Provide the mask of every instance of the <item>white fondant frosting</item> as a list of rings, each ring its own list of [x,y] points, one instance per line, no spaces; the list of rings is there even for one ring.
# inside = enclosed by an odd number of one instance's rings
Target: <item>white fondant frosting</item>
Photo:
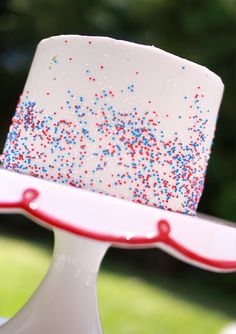
[[[157,48],[103,37],[76,36],[75,35],[51,37],[40,42],[22,95],[18,104],[4,149],[4,167],[9,170],[34,175],[41,178],[115,196],[140,203],[165,209],[191,214],[195,213],[202,191],[219,107],[223,91],[223,84],[219,77],[204,67],[170,54]]]

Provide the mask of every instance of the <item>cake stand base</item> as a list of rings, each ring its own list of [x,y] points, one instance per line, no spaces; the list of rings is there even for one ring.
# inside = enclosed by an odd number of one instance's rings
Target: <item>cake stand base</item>
[[[67,232],[55,229],[55,243],[52,263],[45,278],[37,290],[28,302],[19,313],[0,328],[0,334],[11,334],[15,333],[20,334],[50,334],[54,333],[61,334],[69,333],[72,334],[102,334],[102,329],[98,310],[97,293],[97,277],[101,262],[110,244],[80,237]]]
[[[7,319],[3,318],[0,318],[0,326],[7,322]]]

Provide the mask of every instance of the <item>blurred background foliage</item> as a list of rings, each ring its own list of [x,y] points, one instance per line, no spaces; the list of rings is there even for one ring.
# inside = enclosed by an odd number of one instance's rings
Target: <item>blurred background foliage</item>
[[[225,92],[220,112],[216,135],[208,170],[204,193],[198,209],[203,212],[236,222],[236,114],[235,110],[236,100],[236,0],[230,0],[0,0],[0,76],[1,80],[0,141],[0,151],[1,153],[18,98],[22,91],[37,43],[42,39],[53,35],[66,34],[103,35],[156,46],[205,66],[219,74],[225,85]],[[146,272],[156,282],[156,273],[152,276],[148,270],[158,270],[158,275],[165,274],[164,282],[171,282],[166,290],[181,291],[181,297],[212,307],[219,305],[220,312],[236,318],[236,275],[218,276],[201,271],[185,265],[165,254],[154,250],[139,251],[111,250],[106,258],[105,267],[115,260],[119,263],[132,263],[142,273]],[[4,215],[0,221],[0,233],[16,234],[27,239],[46,241],[46,248],[52,241],[52,234],[21,217]],[[199,293],[203,285],[209,292],[209,297],[205,292]],[[219,290],[223,294],[216,300]]]
[[[200,211],[223,218],[236,221],[236,135],[236,114],[235,110],[236,100],[236,83],[235,79],[236,51],[235,47],[236,29],[236,0],[85,0],[0,0],[0,41],[1,115],[0,121],[1,125],[0,146],[1,150],[19,96],[23,88],[37,43],[43,38],[59,34],[73,34],[104,35],[145,44],[154,45],[210,68],[220,75],[225,85],[225,92],[219,118],[215,141],[207,175],[205,190],[200,205]]]

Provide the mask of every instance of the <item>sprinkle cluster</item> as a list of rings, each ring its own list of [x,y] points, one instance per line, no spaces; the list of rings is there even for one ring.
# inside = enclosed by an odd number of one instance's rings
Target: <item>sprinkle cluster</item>
[[[96,92],[92,100],[87,101],[84,97],[70,90],[67,91],[67,99],[60,109],[52,112],[38,108],[36,102],[31,100],[27,91],[20,99],[7,140],[4,153],[5,159],[4,164],[5,168],[62,183],[128,199],[144,204],[165,209],[177,211],[194,215],[203,187],[205,170],[209,156],[209,151],[204,145],[207,136],[206,127],[208,121],[201,107],[201,102],[204,97],[199,86],[191,97],[184,96],[189,121],[188,136],[188,143],[182,140],[177,128],[172,139],[163,129],[160,115],[158,111],[150,107],[146,112],[141,112],[137,106],[130,106],[118,111],[113,100],[121,95],[133,93],[135,85],[131,83],[125,88],[118,91],[104,90]],[[87,69],[88,80],[92,80]],[[178,119],[181,122],[181,114]]]

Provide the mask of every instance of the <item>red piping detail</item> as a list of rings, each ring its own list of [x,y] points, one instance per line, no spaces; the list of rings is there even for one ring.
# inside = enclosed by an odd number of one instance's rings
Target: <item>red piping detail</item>
[[[149,245],[161,242],[175,250],[184,256],[191,260],[213,268],[232,271],[236,271],[236,261],[218,260],[204,257],[188,249],[170,237],[171,228],[170,224],[165,220],[158,221],[157,227],[158,233],[152,237],[132,237],[128,238],[123,236],[116,236],[88,231],[88,230],[70,225],[45,213],[39,209],[35,201],[39,196],[39,192],[34,189],[28,189],[24,191],[21,201],[9,203],[0,203],[0,208],[7,209],[9,208],[14,209],[22,209],[34,217],[52,226],[66,230],[72,233],[81,235],[81,236],[95,239],[100,241],[109,242],[117,244],[140,245]]]

